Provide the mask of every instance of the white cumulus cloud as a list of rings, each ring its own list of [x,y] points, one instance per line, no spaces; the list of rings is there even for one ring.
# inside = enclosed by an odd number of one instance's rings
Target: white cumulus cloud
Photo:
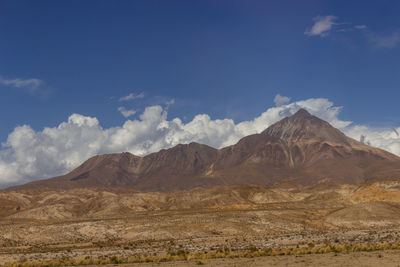
[[[120,102],[124,101],[128,101],[131,100],[144,98],[144,93],[137,94],[133,93],[131,93],[126,96],[124,96],[120,98],[119,99]]]
[[[42,80],[35,78],[25,79],[21,78],[11,79],[4,79],[4,78],[0,76],[0,84],[17,88],[25,88],[27,89],[31,92],[33,92],[41,86],[45,84],[44,83]]]
[[[131,116],[137,113],[136,112],[135,110],[129,110],[122,106],[120,107],[118,107],[118,111],[126,118]]]
[[[325,37],[333,31],[335,32],[339,32],[343,33],[363,30],[367,29],[367,25],[352,25],[352,23],[346,22],[339,22],[338,17],[331,15],[326,16],[318,16],[314,18],[314,22],[313,26],[305,31],[304,34],[310,36],[316,36]]]
[[[277,94],[274,99],[274,102],[277,107],[281,106],[289,102],[291,99],[290,97],[282,96],[279,94]]]
[[[28,125],[17,126],[9,135],[0,152],[0,187],[64,174],[76,167],[90,157],[97,154],[112,153],[127,151],[141,156],[183,143],[197,142],[219,148],[234,144],[241,138],[248,135],[261,132],[272,124],[285,117],[294,114],[299,108],[305,108],[311,113],[329,122],[335,127],[342,129],[348,135],[358,140],[363,136],[371,145],[380,147],[400,155],[400,137],[391,129],[384,130],[374,129],[360,125],[353,125],[352,122],[339,119],[340,107],[335,106],[329,100],[322,98],[314,98],[306,100],[283,104],[281,106],[269,108],[263,113],[251,120],[236,123],[231,119],[212,119],[208,114],[199,114],[186,124],[179,118],[167,119],[167,109],[157,105],[147,107],[138,119],[126,120],[121,126],[104,129],[96,118],[73,113],[67,120],[54,127],[47,127],[40,131],[35,131]],[[399,133],[400,128],[396,128]]]
[[[345,133],[349,136],[359,141],[362,141],[363,143],[378,147],[391,152],[395,154],[400,155],[400,136],[396,133],[400,131],[400,127],[392,129],[393,128],[373,128],[363,125],[355,125],[345,130]]]
[[[332,28],[332,26],[336,24],[337,18],[336,16],[329,15],[327,16],[318,16],[313,19],[315,22],[313,26],[309,29],[306,30],[304,34],[308,35],[309,36],[326,36]]]

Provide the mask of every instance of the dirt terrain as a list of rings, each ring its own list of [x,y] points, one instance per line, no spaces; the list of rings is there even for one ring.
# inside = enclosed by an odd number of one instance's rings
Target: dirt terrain
[[[400,183],[394,180],[381,180],[360,185],[336,184],[328,180],[312,186],[303,186],[291,183],[284,183],[271,187],[252,185],[221,187],[164,193],[148,193],[119,189],[88,189],[5,191],[0,193],[1,212],[0,227],[0,264],[11,262],[73,259],[78,261],[86,258],[101,259],[142,257],[143,261],[156,260],[162,258],[172,260],[199,258],[205,260],[221,257],[218,253],[222,251],[229,257],[247,256],[275,255],[295,253],[300,254],[339,251],[373,251],[400,248]]]
[[[399,251],[381,251],[379,252],[366,252],[338,253],[333,253],[321,255],[317,254],[308,254],[300,256],[293,255],[289,256],[264,257],[246,258],[223,259],[205,260],[201,261],[200,265],[207,266],[234,267],[250,266],[255,267],[265,267],[274,266],[278,267],[295,266],[303,267],[314,266],[350,267],[358,266],[369,267],[383,266],[388,267],[396,267],[400,266],[400,255]],[[164,266],[184,267],[189,266],[199,266],[199,260],[192,260],[190,261],[182,261],[162,263],[148,263],[132,264],[132,266],[141,266],[145,267]]]

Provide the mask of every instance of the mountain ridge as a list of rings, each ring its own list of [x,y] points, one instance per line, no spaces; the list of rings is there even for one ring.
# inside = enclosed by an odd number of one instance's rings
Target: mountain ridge
[[[9,188],[9,190],[15,190],[46,187],[51,188],[114,187],[124,187],[144,191],[174,191],[191,189],[197,187],[208,187],[247,184],[270,185],[285,180],[301,184],[315,184],[324,179],[330,179],[340,182],[355,184],[378,178],[400,178],[400,158],[386,151],[366,145],[348,137],[328,123],[301,108],[298,112],[275,123],[260,133],[244,137],[235,144],[221,149],[216,149],[209,146],[193,142],[189,144],[182,144],[141,157],[127,152],[94,156],[68,174],[48,179],[31,182],[26,184]]]

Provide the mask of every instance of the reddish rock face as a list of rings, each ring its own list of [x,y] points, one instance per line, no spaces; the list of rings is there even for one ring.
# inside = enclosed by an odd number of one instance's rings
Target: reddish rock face
[[[297,113],[274,124],[261,133],[244,137],[236,144],[219,150],[205,145],[194,143],[180,145],[142,157],[135,156],[129,153],[110,154],[93,157],[71,172],[65,175],[14,187],[12,189],[46,188],[117,187],[131,188],[143,191],[172,191],[188,189],[196,187],[211,187],[219,185],[253,184],[268,185],[289,181],[301,184],[313,184],[323,180],[330,179],[336,183],[361,183],[370,179],[383,178],[400,178],[400,158],[388,152],[368,146],[346,136],[326,122],[310,114],[302,108]]]

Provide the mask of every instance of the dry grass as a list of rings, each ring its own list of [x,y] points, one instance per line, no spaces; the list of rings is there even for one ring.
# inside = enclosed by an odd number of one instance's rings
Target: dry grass
[[[202,260],[225,258],[247,258],[271,256],[297,255],[314,254],[338,253],[347,252],[374,251],[387,250],[396,250],[400,249],[400,243],[386,243],[368,244],[359,244],[352,245],[348,243],[337,245],[329,245],[318,247],[311,243],[304,247],[278,248],[272,248],[262,249],[252,246],[244,250],[231,250],[227,248],[221,248],[214,252],[207,251],[194,253],[190,253],[184,250],[171,251],[164,255],[138,255],[130,257],[109,256],[95,258],[87,256],[81,259],[76,259],[65,257],[53,260],[37,261],[27,261],[22,259],[18,262],[11,262],[4,265],[6,267],[46,267],[69,266],[92,265],[118,264],[141,263],[156,262],[154,263],[165,262],[197,260],[196,265],[203,265]]]

